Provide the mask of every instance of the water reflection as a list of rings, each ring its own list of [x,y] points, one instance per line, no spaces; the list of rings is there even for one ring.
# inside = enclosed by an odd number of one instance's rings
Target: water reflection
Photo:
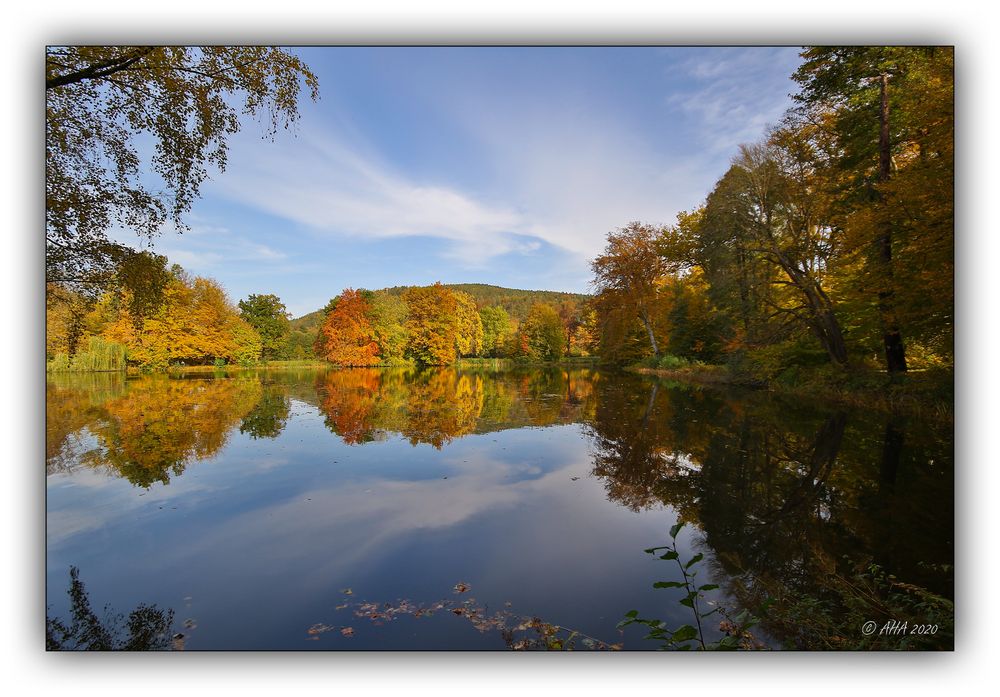
[[[673,389],[618,381],[599,392],[597,418],[589,425],[594,451],[594,474],[604,480],[608,497],[636,511],[665,504],[702,529],[706,547],[713,552],[718,577],[729,580],[729,592],[751,608],[765,597],[806,598],[826,606],[834,616],[847,612],[843,592],[860,570],[876,565],[882,575],[917,585],[945,599],[952,597],[952,499],[951,438],[949,430],[922,423],[919,433],[909,433],[899,418],[877,419],[866,413],[820,412],[770,399]],[[763,625],[785,641],[789,627],[778,621]],[[839,590],[830,581],[844,579]],[[804,647],[791,636],[791,645]]]
[[[328,427],[350,445],[384,439],[388,433],[398,433],[415,445],[424,443],[439,449],[454,439],[470,434],[503,429],[579,422],[590,412],[595,376],[592,371],[559,369],[497,372],[460,371],[451,369],[407,370],[356,369],[330,371],[316,378],[316,393]]]
[[[385,440],[391,434],[401,435],[413,445],[427,444],[439,449],[461,436],[505,429],[581,422],[593,412],[593,386],[598,377],[590,370],[533,370],[503,372],[364,368],[310,373],[304,390],[301,374],[271,373],[181,379],[153,376],[125,379],[118,375],[96,375],[84,380],[54,377],[47,385],[47,471],[51,473],[82,465],[102,467],[144,488],[158,482],[166,485],[192,461],[206,459],[219,452],[234,429],[255,439],[276,439],[289,422],[292,398],[319,408],[327,427],[349,445]]]
[[[603,523],[611,513],[673,511],[694,530],[715,578],[732,601],[753,610],[766,597],[783,599],[760,625],[779,644],[813,647],[816,636],[846,635],[857,606],[844,588],[868,588],[856,575],[872,566],[898,587],[905,583],[947,600],[953,597],[953,478],[950,428],[858,411],[813,409],[757,394],[693,390],[633,376],[582,369],[482,370],[369,369],[248,373],[188,378],[100,376],[53,377],[47,386],[46,472],[60,475],[87,467],[81,485],[121,477],[145,493],[158,481],[157,500],[123,498],[99,511],[84,497],[71,512],[50,508],[52,531],[99,531],[109,516],[132,507],[162,542],[179,521],[197,531],[197,541],[176,531],[185,546],[161,548],[214,560],[221,550],[233,550],[252,576],[255,563],[313,574],[315,553],[328,554],[322,573],[360,568],[405,534],[440,535],[444,558],[451,552],[450,536],[495,514],[497,527],[485,527],[476,535],[505,539],[520,520],[531,521],[531,544],[512,545],[510,554],[549,556],[592,518],[593,522],[574,556],[586,561],[600,534],[621,549],[622,560],[662,540],[616,537],[624,522]],[[593,498],[560,536],[554,533],[584,488],[580,477],[593,484]],[[192,462],[212,460],[215,475],[211,482],[183,476]],[[624,597],[609,599],[612,626],[631,603]],[[510,573],[483,557],[493,580]],[[456,546],[454,559],[468,565],[472,551]],[[93,560],[107,546],[93,533]],[[270,473],[253,483],[251,467]],[[803,618],[813,618],[812,635],[803,630]],[[456,566],[456,577],[466,578],[470,570]],[[331,440],[357,447],[333,449]],[[602,548],[600,562],[609,564],[608,549]],[[387,579],[406,575],[394,566]],[[571,479],[565,468],[580,465]],[[232,573],[220,560],[219,574]],[[571,428],[531,430],[573,424]]]
[[[115,375],[106,389],[96,393],[71,381],[47,386],[47,468],[49,472],[79,464],[104,469],[124,477],[137,486],[149,488],[155,482],[168,484],[171,477],[180,475],[190,461],[211,457],[223,448],[230,433],[262,401],[263,385],[254,375],[227,379],[180,380],[156,377],[124,381]]]
[[[64,651],[152,651],[184,648],[184,635],[178,632],[171,637],[174,614],[172,609],[161,609],[154,605],[141,604],[130,612],[127,618],[106,608],[102,619],[92,609],[89,595],[76,567],[70,567],[70,585],[68,592],[70,600],[70,619],[46,616],[46,649]]]

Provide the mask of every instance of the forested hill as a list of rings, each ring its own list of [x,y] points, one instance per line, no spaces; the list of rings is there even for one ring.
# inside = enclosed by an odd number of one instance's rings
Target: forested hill
[[[533,304],[537,302],[544,303],[559,309],[566,303],[573,308],[572,314],[578,315],[582,314],[584,304],[591,296],[584,294],[550,291],[511,289],[485,284],[444,284],[446,288],[466,293],[472,297],[480,308],[500,305],[505,309],[510,317],[518,323],[524,320]],[[322,308],[291,321],[289,344],[294,357],[311,356],[317,332],[324,319]],[[398,286],[382,290],[392,295],[401,296],[410,286]]]
[[[502,306],[512,318],[520,321],[524,319],[533,303],[542,302],[558,307],[564,302],[580,305],[591,296],[584,294],[550,291],[513,289],[484,284],[442,284],[447,288],[464,292],[473,297],[480,308],[498,305]],[[292,331],[314,332],[323,320],[323,310],[319,309],[291,321]],[[396,286],[391,288],[381,289],[390,294],[400,296],[411,286]]]
[[[526,317],[533,303],[542,302],[558,307],[565,302],[575,305],[582,304],[590,295],[551,291],[510,289],[486,284],[443,284],[448,288],[466,293],[473,297],[479,308],[501,305],[513,319],[520,321]],[[409,286],[399,286],[385,289],[389,294],[402,295]]]

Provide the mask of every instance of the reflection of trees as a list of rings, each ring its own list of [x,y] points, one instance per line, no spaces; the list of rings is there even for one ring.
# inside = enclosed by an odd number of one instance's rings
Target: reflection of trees
[[[46,617],[46,650],[74,650],[107,651],[113,650],[138,651],[165,650],[172,647],[170,633],[173,622],[174,613],[173,609],[161,610],[155,605],[150,606],[142,604],[131,611],[127,620],[106,607],[103,620],[98,617],[91,608],[89,597],[76,567],[70,567],[71,584],[68,593],[71,600],[71,618],[68,623],[59,618]],[[179,635],[174,639],[173,646],[180,648],[183,637]]]
[[[392,380],[384,380],[385,371],[375,368],[334,369],[316,377],[316,388],[320,402],[319,406],[326,418],[326,426],[350,445],[373,441],[376,433],[376,411],[390,396],[386,393],[391,391]]]
[[[49,430],[47,442],[49,469],[67,458],[87,465],[106,468],[128,479],[137,486],[149,487],[154,482],[169,483],[171,475],[179,475],[191,460],[209,458],[222,448],[230,431],[262,400],[262,386],[256,375],[242,378],[182,380],[159,377],[128,381],[126,388],[111,396],[97,395],[92,391],[52,388],[47,395],[47,414],[54,424]],[[71,443],[85,433],[92,438],[92,447],[81,453],[73,450]]]
[[[544,370],[496,372],[442,368],[415,370],[356,368],[330,371],[317,377],[316,388],[328,427],[351,445],[375,439],[385,432],[399,433],[413,444],[426,443],[439,449],[457,437],[528,425],[541,426],[579,421],[593,405],[593,377],[589,371]]]
[[[96,373],[90,374],[47,376],[46,391],[46,474],[70,469],[78,462],[82,454],[94,446],[86,442],[84,428],[102,415],[102,402],[121,395],[125,388],[125,378],[119,373]]]
[[[412,381],[406,384],[406,422],[401,431],[402,435],[410,440],[411,444],[428,443],[438,448],[454,439],[471,433],[475,430],[483,405],[483,378],[476,374],[464,374],[455,370],[427,370],[417,373]]]
[[[759,581],[758,592],[779,587],[786,595],[830,604],[828,579],[835,574],[847,577],[872,560],[904,581],[950,597],[952,552],[950,436],[937,437],[928,427],[918,443],[911,428],[903,438],[903,425],[862,415],[850,422],[844,413],[820,414],[754,396],[733,400],[694,391],[658,389],[649,383],[624,381],[600,388],[598,407],[591,429],[595,474],[603,478],[610,498],[636,510],[663,503],[677,509],[681,519],[698,522],[723,576],[736,577],[745,574]],[[749,603],[757,597],[752,589],[739,594]]]
[[[242,419],[239,430],[255,439],[264,438],[275,438],[283,431],[289,417],[290,409],[290,401],[280,386],[270,385],[265,385],[260,399],[255,407]]]
[[[208,458],[218,452],[226,442],[229,433],[260,399],[263,390],[257,377],[246,378],[197,380],[151,379],[134,386],[124,397],[104,403],[107,416],[90,427],[103,447],[103,452],[88,455],[92,463],[112,468],[134,484],[146,487],[157,481],[168,484],[171,474],[178,476],[191,460]]]

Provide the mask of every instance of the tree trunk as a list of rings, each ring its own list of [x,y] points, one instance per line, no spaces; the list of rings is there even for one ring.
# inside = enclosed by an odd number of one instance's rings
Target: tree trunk
[[[640,312],[640,316],[647,331],[653,352],[654,357],[659,357],[659,353],[658,348],[650,321],[649,320],[648,315],[645,309],[641,307]]]
[[[772,255],[792,283],[804,296],[810,311],[809,323],[833,364],[842,368],[847,367],[848,359],[846,344],[830,299],[811,275],[797,267],[793,261],[777,247],[772,247]]]
[[[904,346],[897,317],[895,312],[893,271],[892,266],[892,228],[891,217],[884,200],[881,203],[884,217],[881,222],[882,230],[876,241],[876,256],[880,281],[880,289],[878,293],[878,306],[883,335],[883,340],[887,369],[890,374],[907,371]],[[880,76],[880,127],[879,150],[879,182],[883,184],[889,181],[891,174],[891,155],[889,125],[888,75],[884,73]]]

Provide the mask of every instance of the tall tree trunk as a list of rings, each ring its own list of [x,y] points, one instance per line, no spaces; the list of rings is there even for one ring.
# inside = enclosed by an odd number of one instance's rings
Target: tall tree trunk
[[[892,226],[891,217],[883,197],[881,203],[883,218],[881,222],[881,233],[876,240],[876,256],[880,281],[880,289],[878,293],[878,306],[882,328],[887,370],[890,374],[906,372],[907,368],[905,350],[895,309],[894,292],[894,278],[892,266]],[[879,149],[879,182],[883,184],[889,181],[891,174],[891,156],[889,126],[888,74],[884,73],[880,76],[880,126]]]
[[[652,326],[647,312],[644,307],[640,307],[640,316],[647,331],[653,352],[654,356],[658,358],[659,356],[658,346],[656,342]]]

